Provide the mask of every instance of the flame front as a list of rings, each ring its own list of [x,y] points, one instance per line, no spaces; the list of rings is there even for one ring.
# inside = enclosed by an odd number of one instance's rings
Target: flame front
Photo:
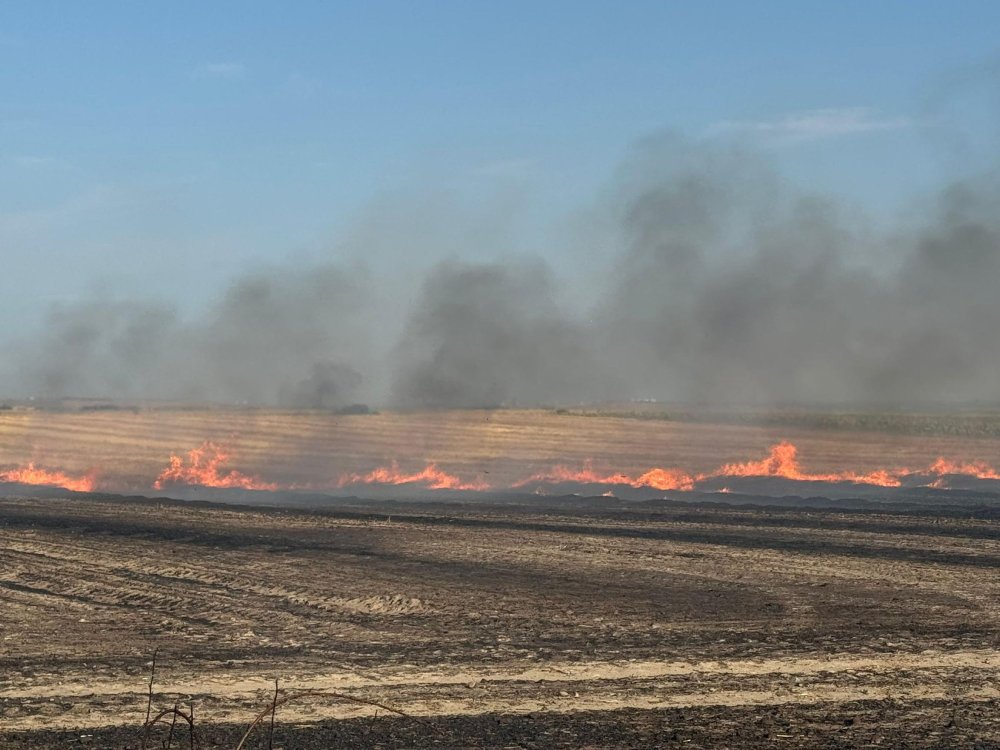
[[[614,473],[606,474],[594,470],[591,460],[586,460],[581,469],[576,470],[564,465],[557,465],[533,475],[515,484],[514,487],[523,487],[527,485],[539,483],[548,484],[569,483],[592,484],[630,484],[630,479],[625,473]]]
[[[632,487],[647,487],[660,490],[693,490],[698,478],[689,475],[680,470],[672,469],[655,468],[646,472],[631,483]]]
[[[949,477],[959,476],[1000,481],[1000,471],[981,461],[955,461],[939,458],[925,468],[878,469],[865,473],[852,471],[830,472],[809,472],[800,465],[797,447],[788,440],[771,445],[767,455],[761,459],[742,462],[726,463],[708,473],[691,473],[678,468],[655,467],[635,474],[596,469],[592,460],[585,460],[579,469],[558,463],[510,486],[516,489],[533,488],[540,493],[545,485],[572,484],[627,487],[665,491],[689,491],[704,487],[710,489],[712,480],[735,478],[773,478],[794,481],[850,483],[883,487],[918,486],[949,487]],[[229,456],[213,442],[205,442],[202,446],[189,452],[186,459],[171,455],[169,466],[155,479],[154,488],[161,489],[172,484],[196,485],[206,487],[275,490],[278,486],[235,470],[224,471],[221,467]],[[341,474],[336,483],[337,488],[378,485],[394,486],[417,485],[433,490],[485,491],[491,486],[482,480],[468,481],[444,470],[432,461],[419,470],[407,471],[394,461],[366,472]],[[46,482],[65,486],[74,479],[58,474],[59,479]],[[303,490],[307,485],[291,487]]]
[[[960,462],[939,458],[927,467],[918,469],[879,469],[865,473],[851,471],[816,473],[805,471],[799,463],[797,447],[788,440],[772,445],[767,456],[758,460],[724,464],[714,471],[701,474],[692,474],[679,469],[654,468],[636,476],[621,472],[606,472],[595,469],[591,460],[585,461],[579,470],[561,464],[541,471],[515,484],[516,488],[549,484],[615,485],[662,490],[693,490],[710,481],[723,478],[778,478],[792,481],[843,482],[884,487],[901,487],[904,483],[943,488],[949,486],[948,477],[959,476],[989,480],[1000,480],[1000,471],[983,461]]]
[[[92,492],[97,482],[93,473],[83,476],[72,476],[60,471],[53,471],[36,467],[32,462],[23,467],[6,471],[0,472],[0,482],[61,487],[68,490],[82,492]]]
[[[787,441],[783,441],[771,447],[769,455],[762,460],[739,463],[726,464],[711,475],[700,478],[729,477],[773,477],[799,481],[834,482],[848,482],[888,487],[897,487],[901,485],[901,481],[897,473],[882,469],[866,474],[860,474],[853,472],[829,473],[809,473],[802,470],[798,462],[798,452],[795,445]]]
[[[776,477],[799,481],[840,482],[849,482],[887,487],[900,487],[903,483],[943,488],[950,486],[947,478],[959,476],[983,480],[1000,480],[1000,472],[989,464],[981,461],[954,461],[940,457],[927,467],[916,469],[910,468],[880,469],[867,473],[846,472],[834,473],[807,473],[799,467],[796,447],[786,440],[771,447],[769,456],[762,460],[724,465],[712,476],[737,477]],[[926,482],[928,477],[937,477],[932,482]]]
[[[171,455],[168,466],[159,474],[152,487],[159,490],[171,485],[188,485],[217,488],[234,488],[252,490],[277,490],[277,485],[264,482],[256,477],[244,474],[236,470],[225,472],[219,467],[230,458],[221,447],[207,440],[198,448],[192,450],[187,453],[187,461],[176,455]]]
[[[958,475],[981,479],[1000,479],[1000,472],[988,464],[980,461],[968,462],[958,462],[942,458],[938,458],[928,469],[927,473],[941,477]]]
[[[625,473],[602,473],[594,470],[590,460],[584,462],[582,469],[576,470],[564,465],[558,465],[544,471],[537,473],[513,486],[520,487],[537,484],[555,484],[564,483],[622,485],[638,488],[648,488],[662,490],[693,490],[696,479],[682,471],[674,469],[655,468],[649,470],[637,477],[633,477]]]
[[[546,486],[564,484],[591,485],[605,488],[626,487],[664,491],[735,491],[729,479],[752,478],[772,478],[800,482],[832,482],[887,487],[931,487],[945,489],[957,486],[959,478],[1000,481],[1000,470],[982,460],[953,460],[941,457],[920,468],[882,468],[865,473],[852,471],[828,472],[811,472],[800,466],[798,448],[791,442],[783,441],[771,446],[766,456],[756,460],[727,463],[710,472],[694,473],[678,468],[659,467],[628,473],[596,468],[593,461],[585,460],[579,468],[558,464],[537,472],[518,482],[498,486],[544,493]],[[224,466],[230,457],[222,447],[207,440],[199,447],[182,456],[171,455],[168,464],[153,482],[153,488],[159,490],[178,485],[272,491],[279,489],[278,485]],[[338,488],[377,485],[397,486],[410,485],[436,490],[484,491],[492,487],[483,480],[469,481],[443,470],[433,461],[419,470],[407,471],[395,461],[363,473],[344,473],[335,483]],[[97,486],[94,472],[83,476],[42,468],[30,464],[0,472],[0,482],[61,487],[72,491],[91,492]],[[316,489],[315,485],[289,485],[285,489]]]
[[[401,470],[397,462],[393,461],[390,465],[377,468],[367,473],[349,473],[341,475],[338,482],[340,488],[362,485],[394,485],[419,484],[431,489],[482,491],[490,487],[482,481],[467,482],[442,470],[433,463],[429,463],[420,471],[413,473],[407,473]]]

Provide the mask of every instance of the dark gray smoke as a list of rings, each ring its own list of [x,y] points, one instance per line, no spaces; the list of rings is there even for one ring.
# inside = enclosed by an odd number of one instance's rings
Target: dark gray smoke
[[[761,156],[732,145],[695,143],[667,135],[638,143],[622,167],[608,201],[595,211],[618,227],[605,248],[574,260],[605,280],[599,291],[582,295],[568,268],[557,272],[541,260],[454,261],[433,265],[409,285],[415,296],[398,304],[399,291],[338,264],[265,271],[236,281],[204,317],[192,321],[164,305],[111,300],[53,310],[42,334],[7,357],[19,371],[3,383],[12,393],[123,396],[329,408],[364,399],[408,407],[464,407],[642,398],[706,402],[901,404],[1000,401],[1000,194],[993,174],[944,188],[917,219],[885,232],[827,198],[802,194],[789,186]],[[426,257],[431,251],[399,236],[400,256]]]
[[[247,276],[236,281],[200,321],[188,322],[166,305],[100,300],[53,309],[39,338],[18,345],[8,360],[17,363],[20,389],[41,397],[84,396],[281,405],[306,408],[333,407],[351,403],[359,397],[362,384],[361,368],[371,368],[371,348],[363,324],[368,299],[366,282],[340,268],[328,265],[299,270],[276,269]]]
[[[1000,266],[997,193],[985,185],[962,184],[945,190],[924,224],[879,237],[830,201],[793,192],[758,162],[737,152],[711,152],[698,158],[676,153],[677,143],[651,143],[639,148],[640,161],[661,165],[658,173],[631,187],[621,215],[627,242],[606,314],[615,358],[638,364],[637,371],[655,374],[640,385],[656,395],[685,400],[766,403],[936,403],[1000,398],[995,376],[1000,359],[1000,304],[994,285]]]
[[[956,185],[944,191],[925,228],[911,239],[911,249],[895,282],[898,305],[895,317],[888,319],[884,332],[889,340],[872,388],[879,393],[894,392],[911,401],[935,397],[950,401],[975,399],[997,401],[1000,397],[1000,301],[996,284],[1000,277],[1000,194],[993,179]]]
[[[444,263],[431,270],[394,357],[394,394],[396,402],[409,407],[466,407],[548,403],[591,398],[602,391],[600,358],[589,340],[589,329],[556,305],[557,286],[550,271],[542,262],[514,262],[503,264]]]

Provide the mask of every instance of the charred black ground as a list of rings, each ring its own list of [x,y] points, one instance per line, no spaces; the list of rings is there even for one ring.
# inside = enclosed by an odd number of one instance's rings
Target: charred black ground
[[[1000,537],[996,508],[967,499],[964,507],[852,508],[739,505],[564,498],[436,502],[342,499],[314,508],[249,507],[138,498],[82,496],[0,500],[0,595],[5,613],[0,630],[0,745],[7,747],[136,747],[144,714],[150,656],[159,648],[155,705],[195,702],[206,746],[232,747],[278,677],[286,690],[319,685],[384,703],[420,718],[374,718],[368,708],[323,701],[277,715],[283,747],[774,747],[995,747],[1000,726],[997,704]]]

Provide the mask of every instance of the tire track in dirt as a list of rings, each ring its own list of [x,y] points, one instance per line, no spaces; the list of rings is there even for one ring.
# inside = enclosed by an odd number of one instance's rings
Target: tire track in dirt
[[[1000,653],[993,651],[960,651],[922,654],[849,655],[827,658],[788,658],[698,662],[668,661],[561,663],[502,670],[486,666],[447,670],[395,670],[368,677],[350,671],[284,676],[280,685],[290,691],[335,691],[373,697],[413,716],[549,711],[568,712],[604,709],[803,704],[862,700],[960,698],[983,701],[1000,698],[995,679],[1000,673]],[[5,717],[6,729],[25,729],[105,726],[111,713],[119,717],[124,709],[143,705],[144,686],[103,679],[0,689],[0,705],[29,708],[29,715]],[[157,695],[176,695],[209,703],[215,709],[204,720],[231,721],[246,715],[246,706],[261,703],[273,681],[271,675],[208,674],[191,681],[169,679],[155,685]],[[283,721],[305,721],[362,715],[371,711],[352,705],[327,705],[315,700],[309,706],[282,710]],[[55,702],[73,706],[73,710],[31,714],[31,705]],[[696,680],[698,691],[685,688],[675,678]],[[964,670],[973,677],[949,682],[949,677]],[[830,684],[839,675],[850,679],[851,685]],[[722,679],[721,688],[708,689],[713,679]]]
[[[22,727],[141,726],[149,656],[158,647],[156,701],[173,705],[172,691],[193,698],[205,720],[243,722],[266,702],[276,676],[284,689],[339,689],[420,715],[601,711],[693,705],[724,706],[954,697],[983,702],[996,685],[1000,581],[988,567],[946,561],[948,555],[996,554],[992,536],[913,535],[869,527],[866,513],[780,511],[797,522],[791,529],[735,520],[732,509],[720,509],[719,524],[703,520],[712,509],[674,507],[672,520],[649,519],[620,508],[522,508],[376,503],[326,513],[108,499],[0,500],[0,582],[0,629],[0,725]],[[285,721],[368,715],[367,709],[323,701],[285,712]],[[842,554],[853,542],[891,552],[876,558]],[[921,544],[947,557],[918,559]],[[830,519],[859,526],[822,530]],[[726,544],[733,535],[760,543]]]
[[[0,603],[6,602],[9,609],[57,609],[69,604],[80,611],[79,622],[86,622],[88,613],[104,610],[121,610],[131,614],[137,626],[174,631],[194,626],[197,632],[212,632],[216,641],[242,642],[250,638],[266,644],[282,633],[327,631],[343,622],[371,617],[388,618],[426,613],[427,605],[418,598],[389,591],[382,593],[369,587],[337,586],[337,575],[317,577],[314,570],[283,567],[275,571],[261,570],[250,557],[243,564],[231,554],[202,556],[205,567],[198,568],[156,558],[157,551],[150,542],[122,540],[109,550],[106,538],[86,536],[73,543],[48,542],[36,532],[27,538],[14,534],[0,535]],[[31,617],[24,612],[19,619],[25,621]]]

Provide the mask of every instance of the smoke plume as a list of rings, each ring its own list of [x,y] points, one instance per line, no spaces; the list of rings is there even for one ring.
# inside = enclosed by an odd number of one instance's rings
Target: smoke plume
[[[593,374],[600,363],[588,342],[586,327],[556,305],[555,279],[543,262],[513,262],[505,264],[476,264],[448,263],[435,267],[426,281],[394,358],[394,397],[400,405],[419,407],[465,407],[549,403],[590,398],[600,391],[600,381]]]
[[[359,369],[371,368],[369,343],[363,325],[367,302],[366,281],[337,266],[327,265],[300,270],[278,269],[248,275],[235,281],[201,320],[186,321],[170,306],[132,301],[100,300],[54,308],[40,337],[18,344],[7,361],[17,364],[19,389],[43,397],[86,396],[279,405],[294,407],[336,407],[356,400],[363,379]]]
[[[899,404],[1000,401],[1000,295],[1000,193],[992,174],[946,186],[916,220],[884,231],[828,198],[796,191],[762,156],[736,146],[660,135],[635,145],[596,212],[617,228],[604,250],[574,260],[605,278],[603,290],[581,295],[568,275],[539,259],[498,253],[493,261],[453,260],[432,265],[410,284],[416,295],[397,309],[392,304],[393,292],[353,261],[266,270],[235,280],[201,319],[189,319],[169,305],[128,300],[101,300],[53,309],[42,332],[9,352],[2,386],[11,394],[118,396],[330,408],[364,399],[380,404],[431,408],[572,403],[633,398],[735,403]],[[410,258],[430,255],[428,247],[399,248]]]

